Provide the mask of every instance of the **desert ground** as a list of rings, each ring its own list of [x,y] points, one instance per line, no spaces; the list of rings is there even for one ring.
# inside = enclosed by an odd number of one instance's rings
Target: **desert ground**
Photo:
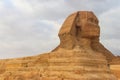
[[[120,80],[120,65],[111,65],[110,68],[113,74],[115,74],[117,76],[118,80]]]

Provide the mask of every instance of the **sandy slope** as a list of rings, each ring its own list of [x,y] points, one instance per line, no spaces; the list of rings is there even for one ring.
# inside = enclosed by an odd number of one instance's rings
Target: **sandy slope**
[[[111,65],[110,68],[111,70],[119,79],[120,80],[120,65]]]

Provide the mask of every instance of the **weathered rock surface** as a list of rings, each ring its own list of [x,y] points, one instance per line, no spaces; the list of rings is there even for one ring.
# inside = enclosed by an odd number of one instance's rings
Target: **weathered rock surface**
[[[77,12],[69,16],[65,21],[60,30],[59,35],[60,41],[60,45],[52,51],[52,52],[30,57],[15,59],[1,60],[0,63],[0,80],[117,80],[116,78],[111,72],[109,65],[112,60],[115,56],[102,45],[99,41],[100,32],[100,28],[98,24],[99,22],[95,15],[91,12],[87,11],[79,11],[81,12]]]
[[[114,57],[110,63],[112,65],[120,65],[120,56],[115,56],[117,57]]]

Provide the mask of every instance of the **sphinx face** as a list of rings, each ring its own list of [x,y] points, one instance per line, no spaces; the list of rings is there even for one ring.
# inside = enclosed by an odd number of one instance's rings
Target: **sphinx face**
[[[82,38],[83,37],[90,38],[99,37],[100,33],[100,29],[98,24],[98,20],[95,15],[91,12],[85,14],[79,13],[79,16],[77,20],[77,24],[76,27],[79,28],[80,28],[78,32],[79,32],[79,36],[80,34]]]

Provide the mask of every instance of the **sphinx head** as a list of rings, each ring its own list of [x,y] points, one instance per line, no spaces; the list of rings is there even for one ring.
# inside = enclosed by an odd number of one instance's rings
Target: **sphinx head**
[[[76,18],[76,24],[75,22],[76,26],[75,24],[76,29],[76,33],[77,37],[81,37],[82,39],[82,37],[86,38],[90,38],[99,37],[100,33],[100,29],[98,24],[99,22],[97,18],[93,13],[94,12],[82,11],[80,13],[79,11],[77,15],[78,15]]]
[[[81,11],[77,12],[69,16],[68,17],[65,21],[60,30],[59,34],[60,42],[60,46],[62,46],[62,47],[71,49],[72,48],[77,44],[81,42],[79,41],[84,38],[88,39],[99,38],[100,33],[100,29],[98,23],[99,23],[97,18],[96,17],[93,13],[94,12],[86,11]]]
[[[63,24],[59,32],[60,44],[58,47],[53,50],[53,51],[58,50],[60,49],[58,48],[71,49],[78,49],[78,47],[83,47],[87,49],[91,49],[98,52],[103,53],[101,54],[105,55],[109,62],[110,61],[111,61],[114,56],[113,57],[112,53],[105,48],[104,47],[99,41],[100,31],[99,24],[98,26],[99,22],[97,18],[93,13],[94,12],[88,11],[80,11],[78,12],[77,12],[73,14],[72,14],[69,16],[68,17]]]

